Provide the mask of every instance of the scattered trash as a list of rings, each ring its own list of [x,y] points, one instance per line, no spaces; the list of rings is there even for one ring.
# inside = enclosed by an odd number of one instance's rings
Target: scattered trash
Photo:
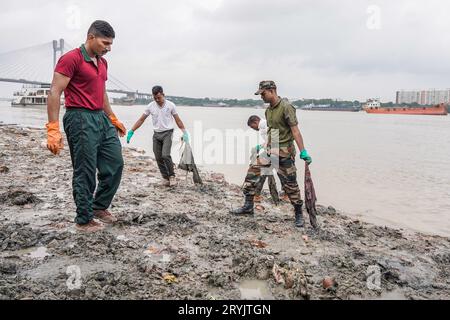
[[[324,289],[330,289],[334,287],[336,287],[337,283],[334,278],[330,277],[325,277],[322,281],[322,285]]]
[[[164,249],[159,249],[153,246],[151,246],[145,250],[145,253],[148,254],[161,254],[162,251],[164,251]]]
[[[285,283],[284,285],[285,289],[289,289],[293,287],[294,285],[294,272],[292,271],[288,271],[286,272],[284,277]]]
[[[250,243],[254,246],[258,248],[263,248],[267,247],[267,244],[260,240],[250,240]]]
[[[284,284],[285,282],[283,275],[285,271],[282,267],[281,269],[275,262],[274,266],[273,264],[272,273],[276,282],[276,283],[280,284]]]
[[[167,274],[163,276],[163,278],[166,282],[166,283],[170,284],[178,282],[178,280],[175,275],[169,274]]]

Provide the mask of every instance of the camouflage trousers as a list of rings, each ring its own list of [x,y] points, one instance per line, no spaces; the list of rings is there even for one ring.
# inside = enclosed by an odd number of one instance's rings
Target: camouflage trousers
[[[290,156],[286,157],[279,156],[279,166],[277,169],[277,174],[281,182],[283,189],[288,196],[292,205],[299,205],[303,204],[299,187],[297,181],[295,162],[294,158]],[[259,193],[265,180],[266,174],[262,174],[262,171],[267,171],[269,167],[268,165],[251,164],[246,175],[243,187],[243,193],[247,196],[254,196]]]
[[[267,175],[261,174],[259,181],[257,184],[255,192],[256,197],[257,196],[261,195],[262,190],[264,186],[264,184],[267,179]]]

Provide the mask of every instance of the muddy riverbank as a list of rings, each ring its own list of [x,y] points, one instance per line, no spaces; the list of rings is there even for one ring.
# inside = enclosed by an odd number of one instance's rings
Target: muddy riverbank
[[[124,148],[125,167],[122,182],[111,209],[120,222],[96,234],[81,234],[75,231],[73,221],[75,209],[72,198],[70,157],[67,146],[59,156],[52,156],[41,144],[46,135],[44,130],[0,125],[0,269],[0,299],[305,299],[450,299],[450,239],[364,223],[326,206],[318,206],[320,232],[313,232],[308,223],[302,231],[293,226],[293,212],[289,203],[273,206],[266,193],[261,209],[252,217],[234,217],[227,211],[242,204],[242,196],[239,186],[229,184],[218,173],[200,172],[205,185],[200,187],[192,184],[192,176],[177,170],[179,185],[171,189],[159,185],[159,175],[155,162],[146,154],[136,149]]]

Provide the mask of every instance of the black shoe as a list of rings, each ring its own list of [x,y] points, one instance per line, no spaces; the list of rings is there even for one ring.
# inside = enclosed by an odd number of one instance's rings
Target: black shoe
[[[238,215],[253,215],[254,213],[254,205],[253,196],[246,196],[244,206],[240,208],[233,210],[230,211],[231,214]]]
[[[303,227],[304,226],[304,222],[302,212],[302,204],[296,204],[298,205],[294,205],[295,213],[295,226],[299,228]]]

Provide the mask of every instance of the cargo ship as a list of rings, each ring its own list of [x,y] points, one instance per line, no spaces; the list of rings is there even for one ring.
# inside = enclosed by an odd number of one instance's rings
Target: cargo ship
[[[369,99],[363,107],[363,108],[367,113],[376,114],[395,114],[418,115],[447,115],[448,113],[447,105],[442,103],[434,106],[428,107],[424,106],[416,107],[407,106],[387,107],[381,107],[379,100],[373,99]]]
[[[358,112],[361,110],[360,109],[354,106],[335,106],[327,104],[328,105],[318,105],[310,104],[304,106],[300,108],[301,110],[316,111],[333,111],[352,112]]]

